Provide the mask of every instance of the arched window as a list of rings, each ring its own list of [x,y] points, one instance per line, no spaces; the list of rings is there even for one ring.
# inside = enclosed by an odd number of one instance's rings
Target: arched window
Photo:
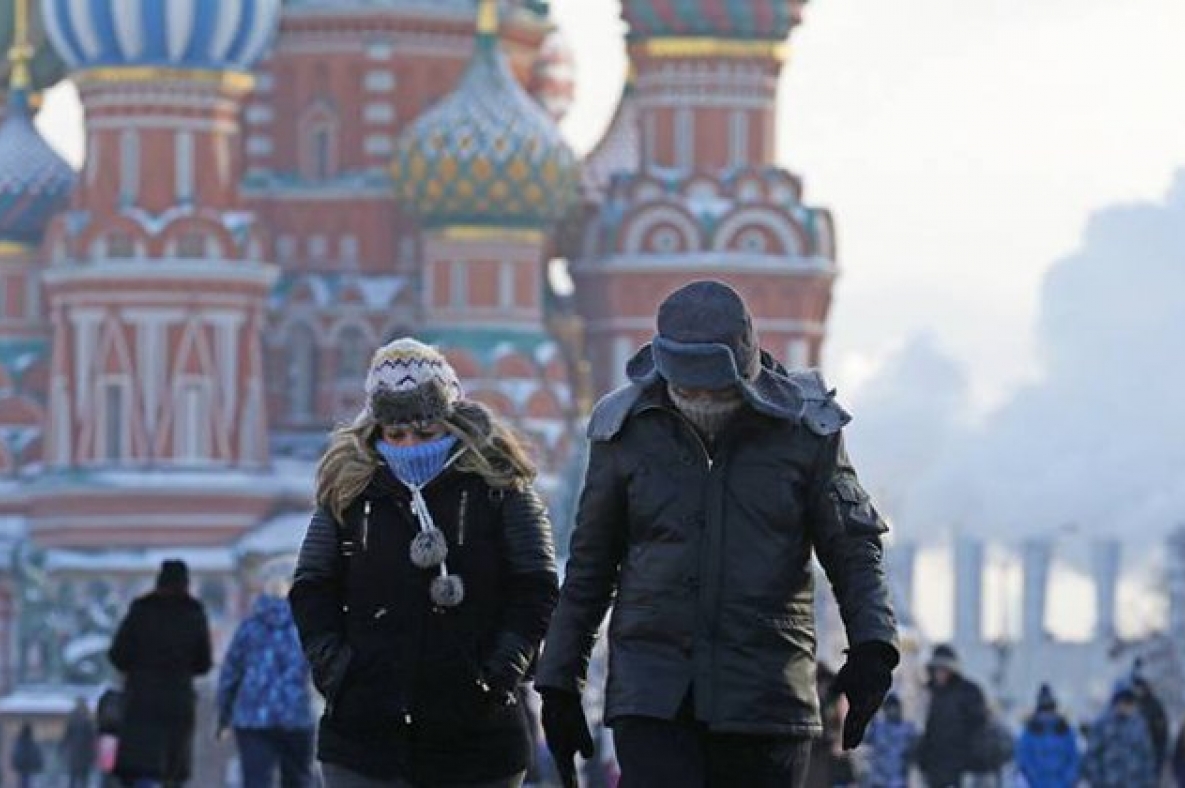
[[[321,102],[311,107],[302,118],[300,127],[301,163],[301,172],[306,179],[316,181],[324,181],[334,176],[338,170],[338,124],[336,116],[329,107]]]
[[[288,361],[287,378],[289,397],[289,414],[291,418],[298,421],[311,419],[315,413],[318,354],[314,332],[308,326],[299,326],[292,330],[288,344]]]
[[[348,327],[341,332],[337,343],[339,350],[339,360],[337,372],[338,381],[348,383],[361,381],[366,375],[369,366],[370,348],[364,333],[359,327]]]

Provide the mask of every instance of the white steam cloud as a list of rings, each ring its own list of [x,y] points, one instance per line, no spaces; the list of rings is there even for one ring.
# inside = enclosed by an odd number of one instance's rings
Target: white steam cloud
[[[1051,532],[1070,526],[1085,536],[1115,535],[1134,548],[1157,545],[1170,529],[1185,522],[1185,174],[1181,172],[1163,203],[1112,207],[1091,218],[1080,249],[1055,265],[1044,280],[1038,327],[1043,370],[1040,380],[1019,390],[999,409],[970,425],[965,371],[925,336],[909,342],[851,400],[856,418],[849,430],[855,459],[866,481],[904,538],[928,542],[954,529],[998,541]]]

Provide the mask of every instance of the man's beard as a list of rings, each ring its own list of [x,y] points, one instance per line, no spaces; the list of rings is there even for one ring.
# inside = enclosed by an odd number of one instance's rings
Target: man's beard
[[[734,396],[727,399],[690,398],[682,397],[674,387],[668,387],[668,391],[673,403],[683,416],[689,420],[700,432],[710,440],[714,440],[742,408],[744,403],[741,393],[737,391]]]

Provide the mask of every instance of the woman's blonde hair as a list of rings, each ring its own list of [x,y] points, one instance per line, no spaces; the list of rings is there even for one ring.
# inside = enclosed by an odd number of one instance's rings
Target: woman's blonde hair
[[[501,490],[520,489],[533,481],[537,472],[522,440],[510,426],[494,416],[484,405],[463,399],[442,422],[447,431],[458,439],[460,453],[453,465],[458,471],[478,474],[490,487]],[[365,409],[352,423],[335,429],[317,470],[317,504],[328,509],[339,522],[352,502],[360,496],[383,461],[374,444],[381,439],[382,426]]]

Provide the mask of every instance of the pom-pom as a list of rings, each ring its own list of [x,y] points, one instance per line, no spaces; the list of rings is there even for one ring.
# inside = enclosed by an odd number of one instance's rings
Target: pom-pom
[[[436,528],[429,528],[418,533],[411,542],[410,549],[410,560],[416,566],[422,569],[427,569],[439,566],[446,560],[448,553],[448,546],[446,538],[442,531]]]
[[[458,606],[464,600],[464,585],[462,579],[455,575],[443,575],[433,578],[430,587],[430,597],[433,603],[438,606],[449,608]]]

